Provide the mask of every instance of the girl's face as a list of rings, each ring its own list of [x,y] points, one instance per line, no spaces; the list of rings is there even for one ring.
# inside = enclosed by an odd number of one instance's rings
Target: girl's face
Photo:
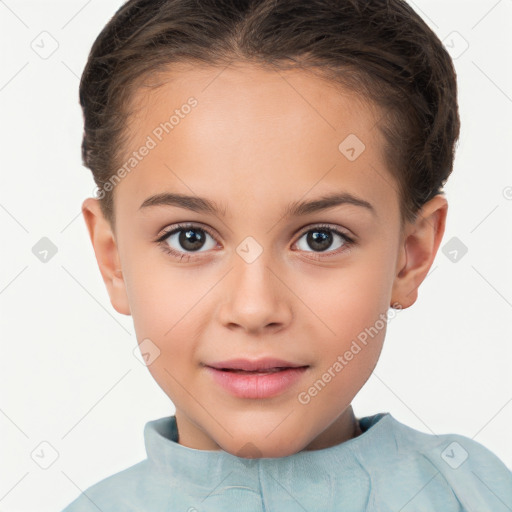
[[[305,449],[327,448],[353,436],[352,400],[368,379],[379,357],[386,332],[384,318],[394,298],[395,284],[405,261],[400,230],[398,195],[395,181],[384,165],[382,137],[376,125],[380,116],[351,93],[344,93],[320,79],[300,70],[277,72],[235,64],[227,68],[188,68],[167,76],[163,87],[139,89],[133,101],[136,109],[127,128],[131,137],[121,181],[114,187],[116,227],[115,242],[109,255],[121,271],[112,276],[109,292],[116,311],[132,315],[137,338],[152,375],[175,405],[181,445],[212,451],[221,448],[237,456],[247,453],[264,457],[286,456]],[[234,359],[276,358],[306,369],[269,374],[232,373],[207,367]]]

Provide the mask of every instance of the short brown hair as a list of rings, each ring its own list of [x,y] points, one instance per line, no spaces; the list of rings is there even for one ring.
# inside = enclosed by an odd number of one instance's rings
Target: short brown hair
[[[404,0],[129,0],[118,9],[94,42],[80,81],[79,96],[84,116],[82,154],[83,164],[92,171],[96,185],[101,189],[120,165],[126,146],[130,99],[145,78],[181,62],[223,66],[235,61],[286,68],[314,69],[381,108],[385,114],[378,126],[384,136],[386,165],[396,180],[400,202],[401,221],[412,221],[425,203],[440,192],[452,171],[456,142],[459,135],[460,123],[458,111],[456,75],[451,58],[436,35]],[[115,230],[112,189],[100,198],[102,212]]]

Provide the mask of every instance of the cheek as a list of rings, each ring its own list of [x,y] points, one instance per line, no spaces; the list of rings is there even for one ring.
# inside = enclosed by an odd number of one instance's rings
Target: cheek
[[[337,337],[341,340],[357,335],[361,330],[374,324],[381,314],[387,312],[390,304],[390,294],[391,290],[390,265],[386,265],[386,259],[363,254],[353,256],[344,268],[331,268],[317,269],[313,272],[301,274],[300,296],[309,308],[304,309],[304,313],[314,321],[318,323],[318,329],[325,331],[325,339]]]
[[[189,364],[194,364],[194,355],[200,339],[199,333],[204,330],[208,315],[202,313],[204,305],[201,299],[205,300],[212,286],[210,280],[201,277],[199,272],[182,272],[161,264],[157,266],[142,266],[143,270],[132,273],[128,279],[128,290],[134,327],[139,342],[148,337],[158,348],[160,355],[152,365],[151,371],[164,367],[173,373],[185,374],[185,361]]]
[[[159,354],[147,367],[155,381],[167,395],[171,397],[175,404],[186,404],[190,398],[185,391],[191,384],[191,368],[199,362],[196,355],[201,338],[199,332],[205,327],[201,324],[207,316],[198,314],[201,304],[197,304],[209,288],[206,284],[193,284],[177,271],[171,275],[168,269],[166,275],[165,266],[163,270],[149,269],[131,281],[131,290],[134,306],[131,311],[138,342],[147,339],[151,340],[150,346]]]
[[[349,390],[357,392],[364,383],[377,363],[385,336],[387,324],[387,313],[389,309],[392,278],[390,274],[393,261],[393,254],[389,249],[376,247],[374,251],[354,253],[350,262],[345,268],[327,269],[323,275],[310,276],[302,288],[307,296],[303,302],[313,305],[312,309],[317,316],[308,313],[310,319],[317,324],[312,327],[318,341],[314,349],[320,365],[316,373],[324,380],[332,379],[331,392],[336,393],[333,389],[343,389],[344,394]],[[335,378],[328,376],[321,377],[329,368]],[[343,362],[338,362],[338,356],[342,356]]]
[[[125,277],[126,288],[132,316],[137,334],[150,337],[150,333],[158,339],[170,338],[181,319],[185,320],[200,297],[202,293],[206,292],[206,285],[195,278],[193,273],[188,273],[170,265],[166,259],[166,255],[156,246],[146,247],[137,247],[133,243],[125,251],[126,257],[123,261],[123,268],[126,268]]]
[[[387,313],[388,309],[377,296],[377,290],[372,290],[370,282],[365,290],[362,282],[360,287],[353,288],[354,292],[342,298],[331,312],[331,316],[325,319],[335,334],[327,333],[319,338],[319,343],[315,346],[317,365],[314,375],[310,384],[320,390],[323,398],[317,401],[319,407],[324,408],[326,404],[337,404],[344,407],[348,405],[354,396],[358,393],[370,376],[378,361],[382,349],[387,327]]]

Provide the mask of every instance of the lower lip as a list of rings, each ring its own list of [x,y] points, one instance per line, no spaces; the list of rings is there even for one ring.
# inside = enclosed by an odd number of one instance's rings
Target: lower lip
[[[256,399],[269,398],[278,395],[295,384],[303,375],[308,367],[291,368],[272,373],[239,373],[220,370],[210,367],[205,367],[209,372],[217,383],[236,397]]]

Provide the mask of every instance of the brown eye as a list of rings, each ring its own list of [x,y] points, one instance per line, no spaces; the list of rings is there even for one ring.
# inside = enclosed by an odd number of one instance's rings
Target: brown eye
[[[204,229],[194,225],[179,225],[173,229],[169,230],[156,241],[163,246],[166,251],[176,256],[188,256],[188,253],[193,253],[204,252],[215,247],[216,243],[211,234]],[[206,249],[203,251],[200,249]]]
[[[316,230],[306,233],[306,241],[309,247],[311,247],[316,250],[323,251],[327,250],[331,246],[333,241],[333,237],[332,233],[326,230]]]
[[[354,241],[347,235],[340,231],[329,226],[318,226],[305,232],[304,231],[297,243],[299,249],[306,252],[323,253],[321,252],[338,253],[337,249],[350,246]],[[305,243],[299,243],[303,239]],[[312,251],[308,250],[309,247]]]
[[[206,237],[204,231],[200,229],[196,228],[191,228],[193,229],[181,230],[178,231],[179,235],[177,240],[179,245],[183,248],[188,251],[197,251],[204,245]]]

